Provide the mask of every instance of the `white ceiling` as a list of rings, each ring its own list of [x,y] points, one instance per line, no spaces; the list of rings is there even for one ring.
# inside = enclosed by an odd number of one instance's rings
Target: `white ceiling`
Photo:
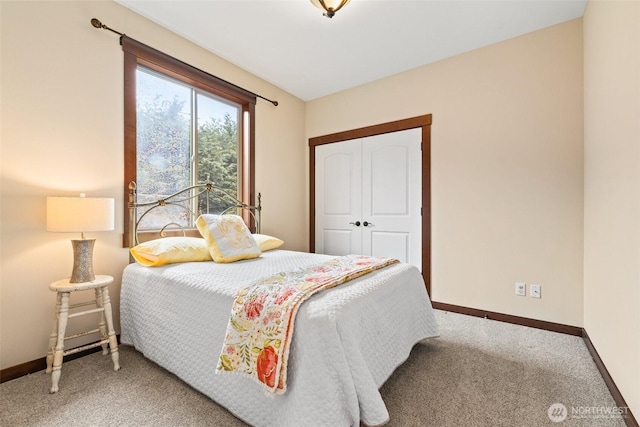
[[[322,16],[322,12],[306,0],[115,0],[121,4],[301,99],[307,101],[523,34],[580,17],[584,14],[587,0],[353,0],[331,19]]]

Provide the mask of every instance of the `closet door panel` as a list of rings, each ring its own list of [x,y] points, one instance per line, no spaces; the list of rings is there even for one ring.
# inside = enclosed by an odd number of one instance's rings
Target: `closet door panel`
[[[363,253],[379,256],[393,256],[401,261],[413,264],[420,268],[422,264],[421,237],[421,151],[422,133],[418,128],[374,136],[363,139],[362,170],[362,210],[363,226]]]
[[[323,145],[316,147],[316,155],[315,172],[316,180],[315,191],[316,197],[315,252],[335,255],[358,254],[362,253],[362,226],[355,225],[361,219],[362,200],[361,196],[362,180],[362,170],[361,139],[332,144]]]
[[[370,206],[366,211],[373,215],[401,215],[405,216],[409,214],[409,200],[411,196],[408,191],[409,175],[407,164],[409,160],[409,153],[407,147],[401,145],[383,146],[367,147],[371,167],[366,169],[365,178],[365,186],[370,188]]]
[[[370,234],[371,236],[371,255],[381,257],[387,257],[396,258],[403,262],[407,262],[409,256],[410,234],[405,232],[398,232],[376,231],[372,230]]]
[[[357,233],[356,232],[336,229],[325,229],[322,238],[324,245],[323,252],[316,251],[316,253],[322,253],[339,256],[343,255],[356,254],[360,253],[361,250],[354,248],[352,236]]]

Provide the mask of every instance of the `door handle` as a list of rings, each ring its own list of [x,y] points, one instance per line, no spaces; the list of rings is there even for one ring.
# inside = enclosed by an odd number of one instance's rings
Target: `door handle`
[[[365,221],[363,222],[363,226],[367,227],[368,226],[372,226],[375,224]]]
[[[360,221],[356,221],[355,223],[353,222],[348,223],[353,225],[357,226],[360,226],[361,222],[360,224]]]

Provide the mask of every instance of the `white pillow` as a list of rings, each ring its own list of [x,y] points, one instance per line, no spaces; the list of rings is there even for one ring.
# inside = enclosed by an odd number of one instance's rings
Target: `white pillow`
[[[240,260],[255,258],[260,256],[261,252],[254,238],[241,217],[237,215],[227,214],[221,215],[203,214],[196,221],[196,226],[205,240],[212,258],[215,262],[222,263],[228,263]]]

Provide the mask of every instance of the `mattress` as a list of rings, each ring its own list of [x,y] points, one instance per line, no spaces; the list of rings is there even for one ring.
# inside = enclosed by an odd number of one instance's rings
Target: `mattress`
[[[438,335],[438,326],[420,272],[413,266],[402,263],[392,265],[331,289],[319,292],[307,300],[298,311],[289,357],[287,391],[284,395],[267,394],[257,382],[239,375],[215,375],[216,365],[221,349],[235,292],[262,277],[329,260],[331,256],[273,249],[258,258],[227,264],[204,262],[175,264],[152,268],[131,264],[124,269],[121,294],[121,341],[136,348],[148,358],[171,372],[249,424],[258,426],[349,426],[385,424],[390,417],[378,390],[396,368],[405,361],[416,342]]]

